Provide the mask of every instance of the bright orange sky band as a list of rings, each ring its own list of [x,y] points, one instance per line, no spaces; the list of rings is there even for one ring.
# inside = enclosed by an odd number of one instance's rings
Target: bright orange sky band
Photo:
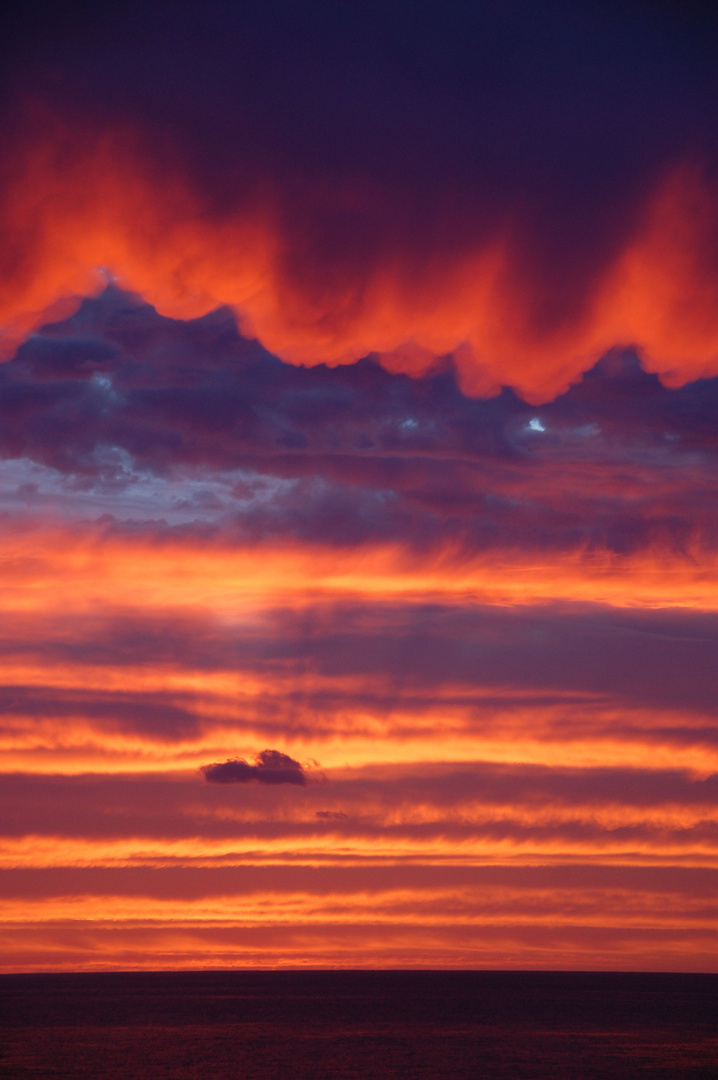
[[[349,966],[566,966],[713,969],[716,922],[710,885],[718,871],[718,813],[710,777],[718,771],[718,749],[704,741],[709,717],[668,705],[661,710],[585,686],[478,685],[459,676],[401,680],[354,655],[324,669],[307,644],[348,628],[338,609],[352,607],[356,644],[387,625],[388,613],[430,603],[457,612],[583,611],[717,610],[716,565],[672,558],[515,560],[486,558],[458,564],[452,552],[408,560],[391,547],[341,553],[293,547],[245,550],[126,540],[47,527],[3,538],[3,684],[18,700],[1,739],[7,828],[1,843],[3,969],[310,965]],[[267,744],[305,764],[307,786],[207,785],[197,769],[208,761],[251,757]],[[237,652],[227,661],[216,643],[276,641],[284,629],[296,635],[279,656]],[[178,639],[162,647],[155,626],[172,627]]]

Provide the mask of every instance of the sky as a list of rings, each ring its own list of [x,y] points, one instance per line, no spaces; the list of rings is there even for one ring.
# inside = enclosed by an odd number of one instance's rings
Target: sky
[[[718,23],[708,5],[637,0],[599,3],[458,2],[60,4],[31,0],[3,18],[0,58],[0,948],[3,971],[263,967],[479,968],[718,971]]]

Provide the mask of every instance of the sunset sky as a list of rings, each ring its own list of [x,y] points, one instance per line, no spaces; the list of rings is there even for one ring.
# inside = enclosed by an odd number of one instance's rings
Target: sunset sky
[[[442,2],[63,4],[27,0],[0,29],[0,971],[261,967],[460,967],[718,971],[718,20],[701,4],[632,0],[621,3]]]

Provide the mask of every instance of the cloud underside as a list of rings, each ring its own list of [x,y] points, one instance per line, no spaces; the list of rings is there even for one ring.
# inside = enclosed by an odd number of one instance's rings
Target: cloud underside
[[[373,352],[389,370],[423,374],[441,357],[451,357],[464,393],[485,398],[507,384],[536,404],[564,392],[610,347],[633,345],[647,367],[673,386],[718,373],[717,273],[713,254],[718,226],[715,131],[718,96],[710,46],[716,28],[666,13],[641,19],[615,12],[616,26],[596,11],[569,17],[559,4],[548,12],[519,4],[520,15],[463,4],[448,18],[427,6],[409,29],[393,7],[303,17],[271,3],[263,13],[204,6],[198,35],[191,8],[169,21],[148,10],[115,26],[111,14],[63,32],[61,16],[50,39],[34,31],[7,35],[9,83],[0,120],[15,166],[2,177],[2,224],[8,256],[0,312],[8,356],[36,326],[73,308],[73,297],[96,294],[110,274],[173,317],[194,318],[224,304],[272,352],[293,364],[346,364]]]
[[[16,358],[0,367],[0,451],[7,460],[0,471],[0,507],[13,516],[106,519],[153,537],[194,528],[197,542],[217,537],[232,543],[291,542],[348,546],[397,543],[418,551],[446,548],[471,552],[520,549],[554,553],[592,550],[625,555],[648,550],[695,555],[716,546],[715,472],[718,381],[708,380],[672,392],[641,371],[631,350],[608,354],[581,383],[555,402],[536,410],[508,392],[491,401],[471,401],[461,394],[450,371],[419,381],[389,374],[370,360],[339,370],[296,371],[239,336],[226,312],[188,323],[164,318],[129,294],[110,288],[68,320],[48,326],[21,347]]]

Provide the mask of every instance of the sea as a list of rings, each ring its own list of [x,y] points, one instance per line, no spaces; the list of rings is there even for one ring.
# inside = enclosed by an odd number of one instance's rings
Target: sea
[[[5,1080],[270,1080],[408,1080],[596,1080],[716,1080],[718,1076],[718,975],[491,971],[232,971],[0,975],[0,1079]]]

